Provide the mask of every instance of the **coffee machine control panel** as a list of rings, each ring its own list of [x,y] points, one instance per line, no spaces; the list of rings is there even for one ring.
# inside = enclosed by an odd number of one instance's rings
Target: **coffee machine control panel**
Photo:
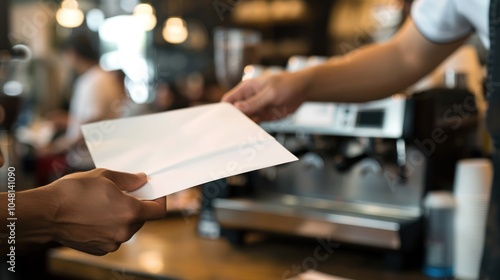
[[[405,118],[407,107],[407,97],[403,95],[395,95],[388,98],[376,101],[364,103],[336,103],[314,102],[307,102],[300,106],[295,113],[283,119],[277,121],[261,123],[261,126],[267,131],[273,133],[293,133],[316,134],[340,136],[364,137],[390,138],[395,139],[403,137],[405,124]]]

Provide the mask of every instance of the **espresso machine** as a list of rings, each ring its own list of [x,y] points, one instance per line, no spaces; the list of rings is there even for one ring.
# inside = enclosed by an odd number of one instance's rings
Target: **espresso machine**
[[[261,126],[298,157],[298,161],[245,174],[231,178],[210,183],[204,187],[204,209],[201,214],[199,231],[212,230],[212,238],[222,234],[235,244],[243,242],[245,233],[249,231],[267,232],[316,238],[328,238],[340,242],[379,248],[410,255],[422,248],[422,200],[428,190],[452,188],[455,163],[460,159],[474,155],[478,117],[474,95],[466,90],[454,89],[434,89],[409,95],[397,94],[385,99],[366,103],[353,104],[306,102],[293,114],[285,119],[261,124]]]

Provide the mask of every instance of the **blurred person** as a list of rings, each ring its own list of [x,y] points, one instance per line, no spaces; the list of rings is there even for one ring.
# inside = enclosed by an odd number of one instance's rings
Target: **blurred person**
[[[89,38],[84,35],[76,35],[67,40],[63,46],[63,55],[64,59],[78,77],[74,85],[74,90],[70,103],[68,124],[64,136],[55,140],[48,146],[39,150],[38,154],[40,158],[38,173],[39,184],[45,184],[52,180],[46,175],[55,170],[63,174],[73,171],[83,171],[92,169],[94,166],[80,130],[80,126],[87,123],[119,117],[122,111],[120,106],[124,97],[123,84],[117,79],[117,75],[103,70],[99,65],[99,54]]]
[[[55,140],[60,137],[64,137],[68,124],[69,117],[67,111],[65,110],[60,109],[56,109],[47,113],[48,114],[44,118],[50,123],[54,130],[53,140]]]
[[[394,37],[386,43],[374,44],[360,49],[338,59],[333,59],[324,64],[297,72],[258,77],[241,83],[223,97],[223,101],[232,103],[238,108],[256,121],[272,120],[284,117],[293,112],[306,100],[334,102],[364,102],[387,97],[412,85],[436,67],[463,44],[473,32],[477,32],[484,45],[490,49],[488,68],[488,103],[487,124],[496,150],[493,156],[495,171],[490,203],[482,267],[482,279],[500,279],[500,152],[500,85],[500,35],[500,0],[416,0],[413,5],[410,17]]]

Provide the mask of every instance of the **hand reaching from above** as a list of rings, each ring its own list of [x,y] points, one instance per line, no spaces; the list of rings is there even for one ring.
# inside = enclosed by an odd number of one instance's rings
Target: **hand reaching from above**
[[[239,109],[257,122],[274,120],[283,118],[292,113],[303,103],[306,98],[307,77],[305,76],[306,72],[298,73],[284,73],[264,76],[242,82],[223,97],[222,101],[232,103]]]

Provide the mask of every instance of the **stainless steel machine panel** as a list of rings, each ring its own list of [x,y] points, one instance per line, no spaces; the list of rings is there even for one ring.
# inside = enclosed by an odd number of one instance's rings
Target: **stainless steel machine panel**
[[[266,230],[275,232],[290,233],[317,238],[332,238],[336,240],[390,249],[399,249],[401,245],[399,233],[400,225],[404,220],[395,218],[382,220],[368,216],[358,215],[351,213],[321,211],[303,206],[291,206],[282,204],[278,201],[266,201],[243,199],[216,199],[213,206],[217,209],[216,216],[218,221],[222,221],[223,227]]]
[[[376,101],[359,104],[326,103],[320,102],[306,102],[293,114],[282,120],[271,122],[263,123],[262,127],[269,132],[282,133],[299,133],[343,136],[366,137],[389,138],[395,139],[403,137],[406,105],[406,97],[402,95],[395,95],[391,97]]]

